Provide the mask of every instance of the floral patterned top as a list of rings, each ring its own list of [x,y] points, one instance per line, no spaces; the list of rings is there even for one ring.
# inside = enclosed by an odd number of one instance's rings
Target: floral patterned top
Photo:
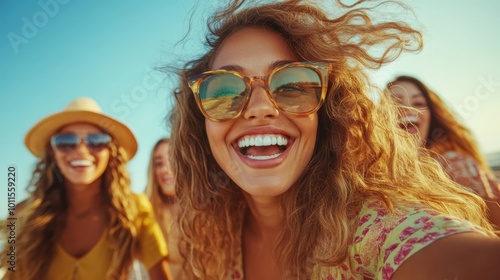
[[[459,153],[454,151],[449,151],[442,154],[442,157],[437,159],[454,181],[468,188],[484,199],[493,199],[500,198],[500,184],[492,174],[488,174],[480,168],[477,162],[471,157],[466,157]]]
[[[382,280],[388,280],[402,263],[415,253],[438,239],[458,233],[469,232],[482,232],[481,228],[468,221],[461,220],[455,217],[444,215],[431,210],[417,207],[403,207],[396,211],[389,213],[381,202],[369,202],[364,205],[359,214],[358,228],[356,232],[352,243],[349,247],[348,258],[339,266],[332,267],[314,266],[311,279],[338,280],[358,279],[363,280],[373,279]],[[241,247],[238,256],[233,263],[233,269],[227,273],[224,279],[244,279],[242,263]]]

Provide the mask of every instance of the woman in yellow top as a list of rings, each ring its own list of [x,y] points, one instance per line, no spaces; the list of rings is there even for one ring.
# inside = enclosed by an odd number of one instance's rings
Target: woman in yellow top
[[[175,221],[178,215],[178,210],[175,193],[175,184],[172,167],[170,161],[170,138],[162,138],[156,142],[152,150],[148,171],[148,179],[145,192],[151,202],[156,217],[167,242],[169,251],[168,262],[174,279],[177,279],[180,268],[180,259],[177,248],[178,234],[177,226],[175,228]]]
[[[148,267],[150,279],[171,279],[166,259],[167,249],[147,196],[133,194],[130,189],[130,181],[125,165],[137,152],[137,142],[131,130],[121,122],[102,113],[99,107],[91,98],[78,98],[72,102],[62,111],[42,119],[28,132],[25,138],[26,147],[39,159],[31,181],[32,191],[22,210],[23,214],[15,246],[17,257],[15,269],[7,271],[6,279],[48,279],[52,280],[65,279],[127,279],[134,258],[138,257]],[[2,265],[6,264],[6,260],[2,260]]]

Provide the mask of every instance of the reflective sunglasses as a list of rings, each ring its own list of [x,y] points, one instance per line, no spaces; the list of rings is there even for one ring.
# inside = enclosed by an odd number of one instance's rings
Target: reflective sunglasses
[[[321,107],[326,95],[329,64],[320,62],[294,62],[273,69],[268,77],[247,77],[235,71],[223,70],[209,71],[188,77],[188,85],[193,92],[198,106],[205,117],[211,121],[220,122],[236,118],[240,115],[248,103],[252,89],[252,82],[259,80],[263,83],[267,93],[274,106],[284,112],[296,115],[307,115],[315,112]]]
[[[103,133],[95,134],[89,134],[85,136],[79,136],[73,133],[64,133],[60,134],[57,134],[52,137],[50,141],[52,147],[62,152],[69,152],[75,150],[79,144],[83,141],[91,153],[92,152],[97,152],[103,149],[108,147],[110,143],[112,138],[107,134]]]

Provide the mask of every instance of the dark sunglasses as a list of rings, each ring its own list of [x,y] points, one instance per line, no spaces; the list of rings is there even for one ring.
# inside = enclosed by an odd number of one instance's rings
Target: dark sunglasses
[[[329,65],[328,63],[314,62],[294,62],[273,69],[268,77],[247,77],[235,71],[221,70],[209,71],[188,77],[188,85],[194,93],[198,106],[205,117],[212,121],[220,122],[237,118],[247,105],[252,89],[252,82],[259,80],[263,82],[270,99],[275,107],[287,113],[298,115],[308,115],[315,112],[321,107],[326,95]]]
[[[57,134],[52,137],[50,141],[52,147],[62,152],[69,152],[75,150],[79,144],[83,141],[87,147],[91,152],[97,152],[103,149],[108,147],[110,143],[112,138],[107,134],[103,133],[95,134],[89,134],[83,137],[77,135],[73,133],[65,133],[61,134]]]

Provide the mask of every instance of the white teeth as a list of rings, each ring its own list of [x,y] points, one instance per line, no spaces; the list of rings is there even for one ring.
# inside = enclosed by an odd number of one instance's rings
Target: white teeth
[[[92,161],[88,160],[72,160],[74,161],[70,161],[70,165],[73,166],[91,166],[93,164]]]
[[[277,154],[266,156],[268,155],[264,156],[261,156],[247,155],[248,158],[256,160],[266,160],[273,159],[281,155],[281,153],[277,153]]]
[[[404,117],[399,120],[400,123],[405,124],[410,123],[414,123],[414,124],[419,122],[419,121],[418,117],[414,116],[406,116]]]
[[[245,136],[241,139],[238,142],[238,146],[239,148],[243,148],[253,146],[267,146],[276,145],[285,146],[288,144],[288,140],[285,136],[281,135],[268,134],[264,135],[259,135]]]
[[[255,140],[255,146],[263,146],[263,141],[262,137],[256,137]]]

